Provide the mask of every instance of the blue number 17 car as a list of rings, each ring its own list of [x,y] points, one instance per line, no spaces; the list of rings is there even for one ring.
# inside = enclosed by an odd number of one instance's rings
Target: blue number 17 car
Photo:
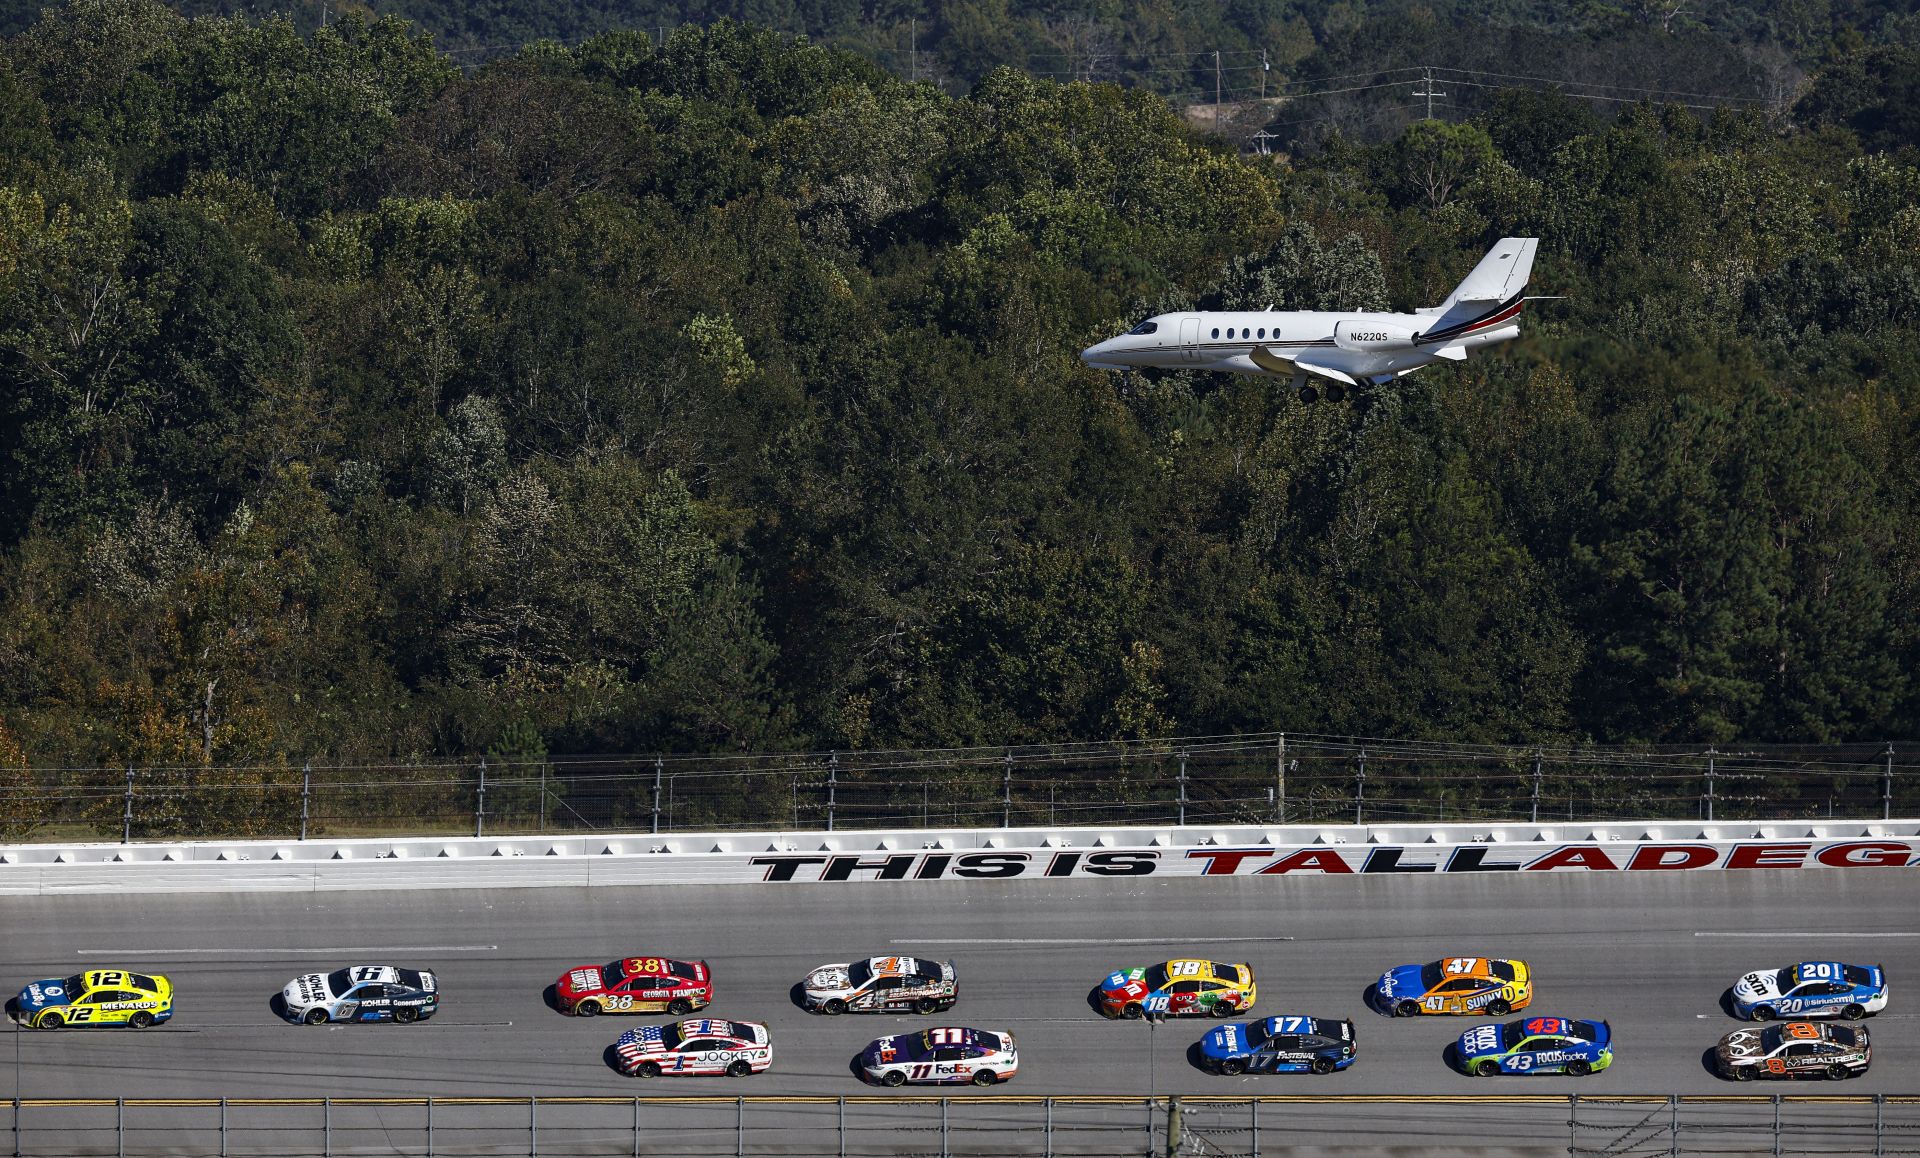
[[[1533,1017],[1500,1024],[1487,1024],[1474,1027],[1462,1035],[1458,1044],[1460,1065],[1469,1075],[1490,1076],[1501,1074],[1556,1073],[1581,1076],[1607,1069],[1612,1061],[1610,1026],[1605,1021],[1575,1020],[1553,1017]]]
[[[1354,1063],[1357,1047],[1353,1021],[1300,1016],[1275,1016],[1244,1024],[1229,1024],[1208,1032],[1199,1044],[1202,1066],[1219,1074],[1307,1072],[1325,1074],[1346,1068]]]

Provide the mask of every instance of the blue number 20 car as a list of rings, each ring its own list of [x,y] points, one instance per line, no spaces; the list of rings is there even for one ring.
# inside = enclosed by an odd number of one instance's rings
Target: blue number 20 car
[[[1353,1021],[1300,1016],[1275,1016],[1244,1024],[1228,1024],[1208,1032],[1199,1043],[1202,1066],[1219,1074],[1307,1072],[1325,1074],[1346,1068],[1354,1063],[1357,1047]]]
[[[1767,1021],[1784,1014],[1803,1018],[1838,1017],[1854,1020],[1884,1009],[1888,1001],[1888,986],[1881,966],[1858,966],[1828,961],[1803,963],[1776,970],[1759,970],[1747,974],[1733,985],[1733,1000],[1737,1016],[1756,1021]]]
[[[1544,1072],[1580,1076],[1606,1069],[1612,1062],[1610,1026],[1605,1021],[1575,1020],[1553,1017],[1533,1017],[1505,1023],[1478,1025],[1461,1036],[1458,1045],[1461,1066],[1468,1074],[1487,1076]]]

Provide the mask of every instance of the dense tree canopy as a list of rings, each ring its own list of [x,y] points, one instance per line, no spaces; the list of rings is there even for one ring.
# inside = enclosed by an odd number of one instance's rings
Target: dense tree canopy
[[[186,19],[150,0],[72,0],[5,44],[0,85],[0,761],[223,763],[455,754],[969,744],[1274,729],[1478,740],[1823,741],[1911,735],[1920,721],[1920,455],[1920,187],[1902,68],[1883,45],[1835,57],[1794,120],[1630,104],[1608,119],[1554,94],[1506,92],[1479,118],[1287,158],[1234,156],[1147,92],[990,70],[964,97],[906,82],[859,56],[732,23],[543,46],[465,73],[402,21],[349,18],[305,35],[285,20]],[[1365,405],[1303,407],[1277,380],[1089,371],[1074,353],[1147,313],[1184,306],[1342,308],[1431,305],[1502,235],[1540,235],[1539,305],[1520,343],[1375,390]]]

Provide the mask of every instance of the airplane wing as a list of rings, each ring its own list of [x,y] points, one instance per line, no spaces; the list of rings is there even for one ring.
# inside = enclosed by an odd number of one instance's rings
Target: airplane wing
[[[1250,359],[1262,369],[1275,374],[1305,373],[1350,385],[1358,385],[1357,381],[1347,373],[1337,368],[1296,357],[1290,358],[1266,347],[1254,346],[1250,353]]]

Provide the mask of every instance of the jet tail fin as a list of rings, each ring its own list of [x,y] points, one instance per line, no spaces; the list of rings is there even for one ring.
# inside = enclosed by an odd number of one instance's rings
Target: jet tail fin
[[[1503,238],[1492,248],[1440,306],[1430,312],[1444,317],[1457,306],[1484,306],[1489,303],[1502,303],[1519,294],[1528,282],[1538,243],[1538,238]]]

